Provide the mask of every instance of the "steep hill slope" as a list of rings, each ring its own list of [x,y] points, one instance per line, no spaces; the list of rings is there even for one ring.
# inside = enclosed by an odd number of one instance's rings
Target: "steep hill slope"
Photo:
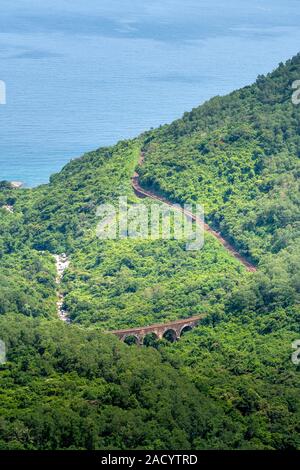
[[[1,335],[8,347],[6,364],[0,366],[1,395],[0,448],[41,449],[108,449],[159,448],[166,449],[213,448],[236,449],[299,449],[300,402],[299,397],[299,367],[291,362],[292,342],[300,336],[299,313],[300,278],[299,237],[299,108],[291,103],[291,83],[300,77],[300,55],[268,76],[259,78],[255,84],[221,98],[217,97],[172,124],[109,148],[99,149],[71,162],[46,185],[30,190],[11,191],[4,184],[0,194],[0,205],[13,206],[13,213],[1,208],[0,245],[0,315]],[[208,221],[259,267],[258,273],[249,273],[210,234],[206,234],[204,249],[198,252],[187,252],[181,240],[99,240],[96,236],[97,208],[100,203],[116,203],[117,197],[127,195],[129,203],[139,203],[131,186],[131,178],[143,149],[146,161],[140,170],[142,184],[176,201],[200,202],[205,205]],[[184,336],[179,343],[153,342],[154,348],[129,348],[102,330],[141,325],[199,314],[206,313],[207,317],[194,331]],[[73,324],[65,325],[56,319],[56,294],[54,253],[67,252],[71,263],[62,280],[65,304]]]
[[[205,207],[207,218],[245,254],[258,262],[265,253],[277,253],[299,239],[299,225],[300,215],[299,204],[300,106],[292,103],[293,83],[300,78],[300,54],[265,77],[259,77],[255,84],[244,88],[224,97],[216,97],[184,116],[170,125],[146,134],[144,140],[145,160],[141,173],[141,180],[148,186],[152,186],[177,201],[200,201]]]

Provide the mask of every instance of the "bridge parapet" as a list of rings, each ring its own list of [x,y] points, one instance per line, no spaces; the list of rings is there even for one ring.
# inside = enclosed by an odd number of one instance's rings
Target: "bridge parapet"
[[[113,334],[119,338],[123,343],[129,337],[134,337],[137,344],[142,345],[146,336],[150,334],[155,335],[157,339],[162,339],[166,335],[170,336],[172,341],[176,341],[179,340],[183,332],[187,330],[190,330],[196,326],[206,315],[201,315],[163,324],[155,324],[143,327],[119,330],[109,331]]]

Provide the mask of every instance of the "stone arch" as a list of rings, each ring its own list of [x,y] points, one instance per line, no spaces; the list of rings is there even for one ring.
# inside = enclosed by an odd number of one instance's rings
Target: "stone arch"
[[[163,338],[171,342],[173,342],[177,341],[178,337],[176,330],[171,327],[170,327],[166,329],[165,330],[163,334]]]
[[[192,330],[193,329],[193,325],[186,324],[185,326],[184,324],[180,330],[180,336],[184,335],[187,332]]]
[[[126,334],[122,339],[122,341],[126,344],[130,346],[134,344],[138,345],[139,343],[140,345],[140,339],[138,335],[134,334]]]
[[[143,341],[143,345],[148,346],[153,346],[158,341],[159,337],[157,333],[155,332],[149,332],[144,336]]]

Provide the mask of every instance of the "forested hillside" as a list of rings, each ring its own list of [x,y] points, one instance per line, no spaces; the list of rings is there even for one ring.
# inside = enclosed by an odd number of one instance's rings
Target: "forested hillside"
[[[200,201],[205,207],[207,218],[237,245],[240,251],[250,256],[257,263],[265,253],[277,253],[299,240],[299,201],[300,107],[292,103],[292,83],[299,78],[300,54],[285,65],[281,64],[277,70],[265,77],[259,77],[255,84],[235,92],[225,97],[216,97],[168,126],[148,133],[145,138],[146,157],[141,173],[144,184],[153,186],[177,201]]]
[[[300,55],[265,77],[259,77],[255,84],[224,97],[216,97],[175,122],[109,148],[101,148],[69,163],[45,185],[32,189],[14,190],[2,183],[0,193],[0,313],[1,337],[7,343],[7,362],[1,366],[0,449],[211,449],[300,449],[300,428],[299,367],[291,362],[291,342],[299,338],[300,253],[299,206],[300,107],[291,104],[292,82],[300,77]],[[198,202],[205,206],[206,220],[259,267],[257,273],[250,273],[210,234],[206,232],[203,250],[189,253],[182,241],[122,239],[105,241],[96,238],[97,208],[100,203],[115,203],[119,196],[127,196],[129,203],[140,203],[130,183],[141,152],[145,155],[144,164],[138,169],[142,185],[177,202]],[[153,342],[151,347],[126,346],[106,331],[189,317],[203,313],[207,315],[200,325],[173,344],[165,340]],[[60,285],[71,324],[65,325],[57,319],[57,290],[54,254],[66,252],[71,262]]]

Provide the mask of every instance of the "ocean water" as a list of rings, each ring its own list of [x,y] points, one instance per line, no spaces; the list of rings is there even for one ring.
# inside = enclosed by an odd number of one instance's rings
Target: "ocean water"
[[[237,0],[99,0],[1,0],[0,33],[0,79],[6,82],[7,104],[0,107],[0,180],[21,180],[29,187],[47,182],[51,174],[57,171],[72,158],[99,147],[113,144],[122,139],[133,137],[145,130],[169,122],[213,96],[224,94],[254,81],[257,75],[268,72],[300,51],[300,12],[298,0],[253,0],[249,2]]]

